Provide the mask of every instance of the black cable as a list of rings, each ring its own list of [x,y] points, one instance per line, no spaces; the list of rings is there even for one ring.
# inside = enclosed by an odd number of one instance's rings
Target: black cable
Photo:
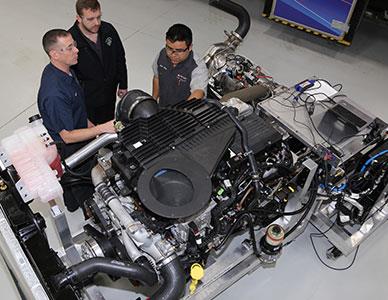
[[[320,257],[313,241],[313,237],[321,237],[324,235],[322,234],[311,233],[310,236],[310,240],[314,251],[317,257],[322,264],[328,268],[332,270],[339,271],[343,271],[349,269],[354,263],[356,259],[359,249],[360,245],[357,246],[354,256],[351,262],[348,266],[341,268],[337,268],[329,265],[323,261],[321,257]]]
[[[328,81],[324,79],[320,78],[316,80],[319,81],[317,82],[322,81],[326,83],[339,92],[340,91],[342,90],[343,86],[341,83],[338,83],[333,85]],[[339,89],[334,88],[337,86],[341,86],[340,87]]]
[[[332,97],[328,96],[327,94],[322,92],[317,92],[319,93],[314,93],[310,94],[306,93],[300,93],[299,97],[298,98],[300,101],[304,103],[309,102],[307,101],[311,98],[314,100],[309,104],[320,103],[324,103],[329,102],[335,104],[337,103],[333,100],[337,97],[342,96],[346,96],[342,94],[339,94]],[[327,98],[327,100],[323,99],[324,100],[317,100],[315,96],[320,96],[318,95],[322,95]],[[307,97],[303,98],[301,96],[303,95],[307,95]]]
[[[342,90],[343,86],[343,85],[339,83],[332,86],[332,87],[338,91],[338,92]],[[334,88],[337,86],[340,86],[339,89]]]
[[[284,237],[287,238],[290,234],[296,230],[306,217],[311,208],[312,208],[313,204],[315,201],[317,194],[318,187],[314,187],[312,191],[310,192],[310,196],[308,201],[305,205],[306,208],[303,214],[295,225],[290,229],[286,232]]]
[[[250,237],[252,241],[252,244],[253,250],[256,256],[260,256],[257,246],[256,238],[254,232],[254,227],[251,215],[246,213],[242,215],[234,222],[234,223],[228,231],[221,242],[215,247],[215,250],[219,250],[225,244],[232,234],[233,234],[240,223],[246,218],[248,223]]]
[[[245,156],[247,156],[251,170],[252,170],[251,175],[252,180],[256,190],[256,194],[258,194],[260,189],[259,176],[259,172],[257,164],[253,151],[250,149],[248,139],[248,133],[246,129],[227,107],[223,105],[217,100],[211,99],[207,99],[207,102],[216,106],[220,109],[226,112],[226,113],[235,125],[240,134],[241,138],[241,145]]]
[[[336,148],[329,140],[322,135],[315,125],[315,124],[309,112],[307,105],[307,103],[305,103],[305,106],[307,114],[309,118],[310,122],[314,129],[323,140],[327,143],[328,143],[331,148],[337,151],[343,155],[344,153],[340,148]],[[316,144],[315,141],[314,144]]]
[[[313,241],[313,237],[317,237],[320,238],[325,236],[325,234],[331,230],[335,224],[334,221],[329,228],[322,232],[316,233],[311,233],[310,236],[310,240],[314,251],[317,257],[321,263],[330,269],[338,271],[343,271],[348,269],[354,264],[360,245],[358,245],[354,256],[352,261],[347,267],[341,268],[336,268],[329,265],[323,261],[321,257],[320,257]]]
[[[282,217],[283,216],[290,216],[297,215],[301,213],[307,209],[308,207],[307,203],[300,208],[294,211],[286,212],[279,212],[261,208],[252,209],[248,210],[244,210],[241,214],[244,213],[248,213],[252,214],[256,216],[259,216],[267,214],[271,214],[274,216]]]
[[[274,101],[276,102],[282,106],[289,108],[299,108],[304,106],[302,105],[296,105],[298,106],[291,105],[287,105],[283,103],[282,103],[279,101],[275,99],[271,99],[269,100]],[[284,99],[287,100],[289,99]]]
[[[65,171],[72,176],[75,177],[86,180],[90,180],[91,179],[91,175],[87,176],[86,175],[90,174],[90,169],[88,169],[83,172],[77,172],[73,170],[66,164],[65,160],[62,160],[62,163],[65,168]]]
[[[87,180],[85,181],[91,180],[91,176],[84,176],[74,172],[75,171],[67,170],[65,171],[73,177],[80,178],[78,179]]]
[[[316,142],[315,135],[312,130],[311,127],[304,123],[296,120],[296,108],[298,108],[304,106],[306,110],[308,116],[313,128],[323,140],[329,144],[329,146],[336,150],[340,153],[343,154],[343,152],[340,148],[339,151],[333,146],[337,144],[332,143],[322,135],[315,125],[310,113],[309,112],[308,105],[315,105],[315,102],[318,102],[315,97],[315,96],[320,94],[323,95],[332,102],[335,103],[334,98],[342,96],[342,97],[347,95],[338,94],[330,98],[327,94],[323,93],[308,94],[307,98],[303,99],[300,96],[307,93],[301,93],[297,96],[300,101],[304,103],[304,105],[294,106],[292,102],[289,99],[292,94],[286,98],[284,99],[289,101],[292,105],[292,107],[289,106],[281,103],[275,99],[271,99],[282,105],[286,107],[293,108],[293,121],[304,126],[309,130],[313,140],[314,146],[317,146]],[[310,98],[314,99],[310,102],[307,100]],[[319,101],[322,105],[324,101]]]
[[[281,105],[286,107],[293,108],[293,120],[294,122],[304,126],[305,127],[310,131],[313,141],[314,145],[316,145],[315,135],[314,134],[311,128],[306,124],[297,120],[296,119],[296,108],[299,108],[305,106],[303,105],[294,106],[292,101],[288,99],[290,98],[289,97],[284,99],[288,101],[291,103],[291,106],[286,105],[274,99],[270,99],[274,101],[275,101]]]
[[[312,104],[319,103],[328,108],[331,108],[326,105],[323,105],[327,102],[329,102],[333,104],[337,104],[337,103],[334,99],[338,98],[339,97],[348,97],[344,94],[337,94],[333,96],[329,96],[325,93],[321,92],[309,94],[310,93],[303,92],[298,95],[298,99],[302,102],[304,103],[308,101],[309,97],[313,99],[313,101],[309,103]],[[319,96],[317,95],[323,95],[328,100],[317,100],[315,96]],[[300,96],[305,96],[303,95],[307,95],[307,97],[303,98]]]

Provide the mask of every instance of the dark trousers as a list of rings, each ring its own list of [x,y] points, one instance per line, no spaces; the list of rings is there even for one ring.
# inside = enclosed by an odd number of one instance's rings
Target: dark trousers
[[[84,201],[92,197],[94,191],[94,187],[91,181],[90,177],[92,168],[95,164],[95,159],[90,159],[84,163],[71,171],[66,171],[61,180],[61,184],[63,188],[64,192],[64,202],[66,207],[68,211],[73,212],[81,207],[83,210],[83,205]]]
[[[113,119],[114,119],[115,106],[114,102],[107,105],[96,107],[87,107],[88,119],[95,125],[104,123]]]

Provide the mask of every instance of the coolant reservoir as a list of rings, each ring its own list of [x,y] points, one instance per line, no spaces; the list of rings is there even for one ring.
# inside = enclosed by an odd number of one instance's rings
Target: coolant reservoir
[[[25,126],[18,129],[10,136],[1,140],[1,145],[11,164],[13,164],[20,177],[20,181],[16,185],[20,194],[25,202],[34,199],[38,199],[43,202],[47,202],[50,200],[63,198],[63,190],[56,176],[58,172],[51,169],[50,165],[58,158],[58,154],[57,149],[40,118],[33,118],[28,126]]]

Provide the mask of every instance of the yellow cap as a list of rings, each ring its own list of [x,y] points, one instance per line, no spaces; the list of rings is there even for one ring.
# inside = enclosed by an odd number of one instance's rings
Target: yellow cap
[[[190,271],[190,275],[192,279],[197,280],[198,280],[202,279],[204,275],[204,271],[203,267],[199,264],[198,263],[194,263],[191,267]]]
[[[197,287],[198,281],[203,278],[204,274],[204,270],[202,266],[200,264],[196,263],[195,263],[191,265],[190,271],[190,275],[192,279],[192,281],[189,287],[190,294],[194,294],[195,291]]]

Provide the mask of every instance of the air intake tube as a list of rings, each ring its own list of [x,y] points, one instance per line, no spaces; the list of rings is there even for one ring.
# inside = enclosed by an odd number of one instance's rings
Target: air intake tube
[[[74,285],[78,284],[87,278],[93,276],[99,272],[114,276],[127,278],[137,280],[148,286],[152,286],[158,282],[157,275],[153,272],[135,263],[128,263],[107,258],[99,257],[95,257],[70,267],[65,271],[54,276],[53,281],[54,285],[59,289],[69,284]]]
[[[240,5],[232,1],[226,0],[210,0],[209,3],[210,5],[222,10],[238,18],[239,22],[239,24],[235,32],[242,40],[246,36],[250,28],[250,17],[246,9]]]
[[[185,277],[183,269],[180,260],[176,257],[171,261],[162,266],[160,271],[163,278],[163,284],[155,294],[151,296],[151,300],[176,300],[180,299],[183,293],[185,286]]]
[[[248,142],[248,135],[247,131],[243,125],[241,125],[239,121],[227,107],[223,105],[217,100],[211,99],[206,99],[207,102],[216,106],[227,113],[227,114],[233,122],[240,133],[241,135],[241,141],[242,147],[245,153],[245,154],[248,158],[252,172],[251,173],[251,177],[254,184],[255,185],[256,193],[258,193],[261,188],[260,186],[259,177],[260,179],[258,167],[253,153],[249,147]]]
[[[220,102],[225,102],[232,98],[237,98],[242,101],[248,103],[249,103],[253,101],[262,100],[268,98],[271,94],[270,90],[266,87],[262,85],[258,84],[250,87],[231,92],[224,95],[220,100]]]

